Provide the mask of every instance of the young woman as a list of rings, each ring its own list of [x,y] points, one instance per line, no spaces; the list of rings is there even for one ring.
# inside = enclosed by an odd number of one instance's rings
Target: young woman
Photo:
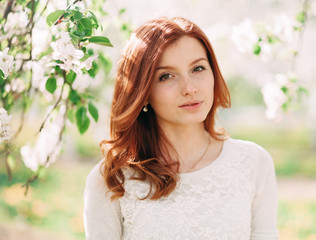
[[[194,23],[182,18],[159,18],[145,23],[132,34],[125,49],[117,71],[114,95],[111,111],[110,140],[100,142],[105,158],[91,172],[87,178],[84,209],[84,220],[87,240],[118,239],[143,240],[152,239],[166,239],[259,240],[268,240],[279,239],[276,224],[277,194],[273,161],[268,153],[256,144],[227,137],[223,131],[216,130],[215,125],[216,110],[220,107],[228,108],[230,104],[230,95],[220,71],[212,48],[205,34]]]

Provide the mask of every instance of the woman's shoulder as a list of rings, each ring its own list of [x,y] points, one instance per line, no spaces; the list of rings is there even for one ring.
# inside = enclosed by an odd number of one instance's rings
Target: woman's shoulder
[[[229,137],[226,141],[226,144],[234,151],[251,153],[255,154],[264,155],[269,154],[266,149],[265,149],[260,145],[252,141],[237,139]]]
[[[100,187],[104,188],[105,184],[104,179],[102,174],[102,170],[103,166],[102,164],[104,160],[101,160],[95,165],[89,173],[86,178],[86,183],[87,187],[89,187],[100,188]]]
[[[270,166],[270,168],[273,164],[273,160],[269,152],[264,148],[260,145],[254,142],[245,140],[230,138],[228,138],[226,143],[229,153],[230,151],[230,156],[243,158],[248,160],[256,164],[258,168],[263,167]]]

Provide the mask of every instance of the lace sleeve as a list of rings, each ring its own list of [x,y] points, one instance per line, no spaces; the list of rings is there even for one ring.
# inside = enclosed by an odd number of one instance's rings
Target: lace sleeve
[[[84,221],[86,240],[103,240],[107,239],[116,240],[122,239],[122,229],[121,225],[122,223],[122,219],[120,205],[118,200],[111,201],[110,197],[110,193],[106,194],[107,188],[100,172],[100,163],[96,166],[95,166],[88,176],[86,180],[86,186],[84,194]]]
[[[259,151],[257,157],[256,177],[255,181],[256,187],[255,194],[252,206],[252,213],[251,236],[251,240],[274,240],[278,239],[278,231],[276,225],[277,207],[278,203],[277,196],[277,189],[275,172],[273,160],[267,151],[259,147]]]

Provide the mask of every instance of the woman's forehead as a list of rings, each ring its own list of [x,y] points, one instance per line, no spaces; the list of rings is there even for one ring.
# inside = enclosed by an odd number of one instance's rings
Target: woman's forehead
[[[158,68],[160,68],[164,66],[175,65],[178,63],[183,62],[192,62],[200,58],[206,58],[207,60],[207,54],[205,48],[201,42],[201,41],[196,38],[188,36],[184,36],[167,46],[166,48],[162,53],[160,60],[158,64]]]

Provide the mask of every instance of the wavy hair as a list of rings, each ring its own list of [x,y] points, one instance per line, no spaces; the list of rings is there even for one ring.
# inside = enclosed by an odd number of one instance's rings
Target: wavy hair
[[[155,199],[168,195],[175,189],[178,179],[178,160],[172,160],[166,150],[172,147],[159,127],[153,110],[149,105],[147,113],[142,111],[143,106],[147,103],[157,65],[165,48],[183,36],[191,36],[201,41],[205,48],[214,76],[214,99],[212,107],[204,122],[204,126],[211,136],[218,140],[224,140],[224,132],[215,131],[215,118],[218,107],[229,108],[231,102],[229,92],[221,73],[212,47],[208,39],[201,29],[187,19],[179,18],[160,18],[151,20],[140,26],[131,36],[124,50],[119,63],[115,80],[115,87],[111,110],[110,127],[110,140],[103,140],[100,144],[104,157],[101,169],[105,182],[112,193],[112,200],[124,196],[124,185],[125,179],[124,168],[129,167],[136,170],[133,179],[150,182],[150,191],[146,198]],[[107,145],[109,150],[104,150]]]

